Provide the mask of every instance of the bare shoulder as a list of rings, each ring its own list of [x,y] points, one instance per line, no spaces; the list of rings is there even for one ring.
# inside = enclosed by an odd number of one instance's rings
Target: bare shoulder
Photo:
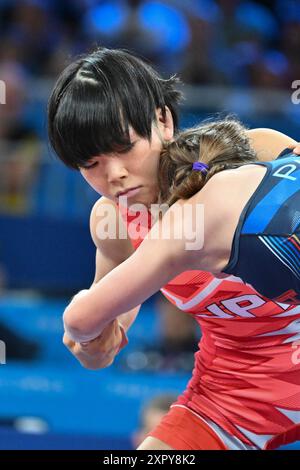
[[[205,213],[205,226],[209,235],[215,231],[217,227],[229,226],[236,223],[245,205],[256,189],[263,177],[266,171],[265,167],[257,165],[246,165],[235,169],[222,171],[214,175],[196,195],[192,198],[197,203],[203,204]]]
[[[243,193],[251,192],[255,188],[266,172],[266,168],[263,166],[252,164],[247,164],[235,169],[222,171],[214,175],[206,184],[202,190],[198,192],[199,197],[209,201],[211,203],[215,203],[224,208],[228,206],[236,197],[240,199]]]
[[[267,170],[264,166],[252,164],[247,164],[235,169],[222,171],[213,176],[196,195],[197,202],[204,204],[205,214],[205,223],[208,229],[214,231],[216,226],[229,227],[237,223],[241,213],[249,199],[253,194],[261,182]]]
[[[196,195],[195,194],[197,202],[202,203],[209,208],[209,213],[215,217],[218,213],[222,214],[230,212],[233,202],[238,195],[241,182],[241,176],[238,170],[228,170],[220,172],[214,175]]]
[[[230,170],[221,171],[212,177],[206,184],[202,190],[197,193],[197,197],[207,203],[210,213],[213,213],[215,217],[218,213],[222,217],[226,216],[230,218],[230,215],[235,208],[238,212],[243,207],[254,192],[263,178],[266,172],[266,167],[260,165],[251,164]]]
[[[95,203],[91,211],[90,218],[90,233],[96,247],[104,254],[112,258],[118,259],[121,262],[133,253],[133,249],[129,237],[122,238],[118,235],[122,232],[127,235],[127,230],[118,209],[117,205],[112,201],[102,195]],[[122,225],[122,230],[120,230],[120,225]]]
[[[202,231],[202,236],[203,244],[197,242],[197,248],[183,251],[183,245],[178,245],[180,251],[184,254],[182,263],[188,263],[195,269],[199,269],[216,273],[220,272],[228,262],[232,244],[233,237],[242,211],[250,197],[256,189],[266,170],[266,167],[255,165],[248,165],[241,168],[219,172],[215,175],[206,183],[204,187],[188,200],[180,200],[174,204],[182,205],[193,206],[193,211],[190,206],[187,211],[183,210],[181,220],[185,221],[185,228],[193,227],[195,233],[200,241],[199,233]],[[191,229],[184,232],[190,235]]]

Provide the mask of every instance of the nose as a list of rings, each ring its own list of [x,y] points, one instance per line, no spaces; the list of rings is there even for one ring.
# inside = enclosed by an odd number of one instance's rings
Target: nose
[[[122,161],[116,157],[114,157],[107,160],[105,169],[106,171],[106,175],[108,183],[112,184],[126,178],[128,176],[128,172]]]

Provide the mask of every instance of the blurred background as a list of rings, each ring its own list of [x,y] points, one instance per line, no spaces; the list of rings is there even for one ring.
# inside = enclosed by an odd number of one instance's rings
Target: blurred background
[[[78,54],[92,50],[97,45],[128,48],[148,59],[165,76],[176,73],[183,79],[186,99],[182,108],[181,126],[185,127],[215,113],[233,112],[250,127],[272,127],[300,140],[300,108],[297,90],[300,86],[300,0],[183,0],[0,0],[0,83],[5,85],[5,104],[2,95],[0,104],[0,338],[5,344],[1,343],[0,380],[0,449],[133,449],[179,393],[183,391],[192,371],[193,359],[201,333],[188,316],[178,312],[158,295],[145,304],[129,333],[130,344],[120,353],[112,367],[96,372],[84,370],[62,345],[62,313],[72,294],[92,283],[94,272],[94,249],[89,233],[89,212],[98,195],[83,182],[78,173],[65,169],[51,153],[46,137],[46,106],[50,91],[59,73]],[[285,448],[300,448],[299,442]]]

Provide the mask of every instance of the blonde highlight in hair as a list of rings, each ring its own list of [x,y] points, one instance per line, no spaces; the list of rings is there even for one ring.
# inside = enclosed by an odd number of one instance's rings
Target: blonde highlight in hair
[[[160,190],[159,197],[159,202],[171,205],[175,203],[178,199],[188,199],[201,190],[210,178],[217,173],[224,170],[236,168],[242,165],[251,163],[257,160],[256,153],[251,147],[246,132],[246,128],[238,121],[232,118],[228,118],[223,120],[205,122],[200,126],[178,133],[173,141],[165,143],[162,150],[159,165],[158,177]],[[200,171],[192,170],[193,163],[199,161],[209,166],[207,173]]]

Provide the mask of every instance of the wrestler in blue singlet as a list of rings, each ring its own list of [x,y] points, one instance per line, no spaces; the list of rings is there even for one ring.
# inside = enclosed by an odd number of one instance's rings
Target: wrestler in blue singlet
[[[260,162],[256,164],[268,167],[265,176],[243,210],[235,233],[230,260],[228,264],[223,271],[241,278],[246,282],[250,284],[260,293],[270,299],[275,299],[279,301],[296,304],[300,304],[300,158],[286,149],[276,160],[271,162]]]

